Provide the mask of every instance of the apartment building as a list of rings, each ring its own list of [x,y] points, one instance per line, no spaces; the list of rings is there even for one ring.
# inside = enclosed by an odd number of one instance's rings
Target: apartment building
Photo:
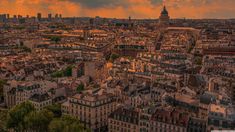
[[[123,108],[119,108],[110,115],[108,121],[108,128],[109,132],[139,132],[139,112],[138,112],[134,110]]]
[[[52,98],[47,94],[49,93],[44,93],[46,94],[36,94],[32,96],[29,100],[33,105],[35,109],[39,111],[40,110],[41,110],[45,107],[52,104]]]
[[[68,101],[62,104],[62,110],[63,114],[67,114],[77,118],[83,123],[85,127],[89,128],[93,131],[97,132],[102,131],[107,131],[108,120],[108,116],[114,111],[115,111],[117,106],[116,103],[116,99],[114,95],[110,93],[105,92],[103,89],[94,89],[96,90],[91,90],[85,91],[81,94],[77,94],[71,97],[69,97]]]
[[[151,122],[150,120],[151,132],[187,132],[187,128],[189,117],[188,115],[180,112],[181,111],[175,110],[170,110],[158,109],[152,117],[152,118]]]
[[[9,81],[6,85],[4,85],[3,91],[5,100],[5,104],[8,108],[12,108],[12,107],[21,103],[29,100],[31,99],[35,100],[31,97],[35,97],[38,95],[43,95],[47,93],[50,89],[58,87],[56,86],[58,85],[54,82],[46,81],[31,81],[33,82],[27,81],[17,81],[11,80],[13,81]],[[46,94],[49,96],[51,96],[51,95]],[[53,97],[49,97],[51,98]]]

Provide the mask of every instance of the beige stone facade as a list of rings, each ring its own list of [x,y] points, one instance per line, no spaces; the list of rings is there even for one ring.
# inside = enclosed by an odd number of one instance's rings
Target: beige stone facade
[[[69,98],[68,101],[62,104],[62,110],[63,114],[67,114],[77,118],[88,128],[89,128],[93,131],[96,131],[107,130],[108,118],[108,117],[116,108],[117,107],[114,95],[113,94],[109,94],[105,92],[101,91],[88,91],[90,92],[78,94],[74,96]]]

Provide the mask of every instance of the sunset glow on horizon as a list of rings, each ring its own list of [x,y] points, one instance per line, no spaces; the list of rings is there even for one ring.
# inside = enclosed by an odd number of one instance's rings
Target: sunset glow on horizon
[[[86,17],[84,16],[93,17],[98,16],[102,17],[115,18],[127,18],[129,15],[133,18],[158,18],[163,5],[163,4],[167,6],[168,11],[171,18],[235,18],[235,0],[164,0],[166,1],[160,0],[0,0],[0,13],[6,13],[11,15],[20,15],[27,16],[25,15],[35,16],[39,11],[44,17],[50,13],[54,14],[59,13],[66,17],[74,17],[72,16],[81,17]]]

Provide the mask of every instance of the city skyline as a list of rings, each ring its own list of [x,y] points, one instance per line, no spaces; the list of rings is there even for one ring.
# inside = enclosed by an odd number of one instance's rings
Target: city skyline
[[[235,0],[0,0],[0,132],[142,132],[201,132],[224,131],[235,131],[235,7]]]
[[[97,16],[109,18],[126,18],[130,16],[137,19],[149,18],[153,19],[158,18],[163,6],[166,5],[169,12],[170,18],[190,18],[194,19],[213,18],[220,19],[235,18],[234,11],[235,1],[231,0],[176,0],[126,0],[95,0],[97,1],[91,0],[36,0],[32,1],[22,0],[6,0],[4,1],[0,1],[0,13],[10,14],[11,16],[16,15],[21,15],[25,16],[27,15],[32,16],[36,16],[38,12],[42,13],[43,17],[47,17],[48,14],[61,14],[65,17],[93,17]]]

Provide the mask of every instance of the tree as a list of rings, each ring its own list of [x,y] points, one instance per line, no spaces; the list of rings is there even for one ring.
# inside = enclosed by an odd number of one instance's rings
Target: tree
[[[84,130],[84,127],[76,122],[73,122],[73,123],[66,126],[64,130],[64,132],[84,132],[87,130]]]
[[[0,80],[0,102],[3,97],[3,87],[6,83],[6,81],[1,79]]]
[[[51,77],[55,78],[62,77],[64,76],[64,75],[62,71],[57,71],[53,73],[52,72]]]
[[[6,127],[7,113],[9,111],[6,110],[0,110],[0,132],[6,132]]]
[[[118,57],[119,59],[119,55],[117,54],[111,54],[110,58],[110,62],[111,60],[112,62],[116,60]]]
[[[63,121],[59,118],[56,118],[52,120],[49,125],[49,132],[62,132],[65,127],[65,122]]]
[[[61,39],[59,36],[53,36],[49,38],[51,39],[50,40],[55,42],[56,43],[57,43],[62,40]]]
[[[17,132],[25,130],[24,117],[29,113],[35,110],[32,104],[28,102],[24,102],[20,104],[11,109],[8,114],[6,122],[6,127],[10,129],[14,129]]]
[[[191,45],[190,46],[188,49],[187,53],[191,53],[191,51],[192,51],[194,47]]]
[[[64,75],[67,76],[72,76],[72,69],[73,67],[72,66],[68,66],[64,71]]]
[[[77,90],[78,93],[82,92],[84,89],[84,84],[82,83],[78,85],[76,90]]]
[[[29,48],[25,46],[22,46],[22,49],[26,52],[31,52],[33,51]]]
[[[43,132],[48,131],[48,125],[51,121],[53,118],[53,114],[52,112],[45,109],[41,111],[36,112],[38,111],[33,111],[26,115],[24,119],[25,126],[28,131],[30,131]]]
[[[24,42],[22,41],[20,41],[20,47],[24,46]]]
[[[77,119],[70,116],[62,116],[61,118],[57,118],[51,121],[50,125],[49,126],[49,131],[52,132],[86,132],[90,130],[88,130],[82,126],[82,125]]]
[[[202,65],[202,57],[196,57],[195,59],[195,63],[198,65]]]
[[[68,76],[72,76],[72,70],[73,66],[69,66],[67,67],[63,70],[59,71],[57,71],[51,74],[51,77],[55,78],[67,76],[68,78]]]
[[[52,112],[53,113],[55,118],[57,118],[61,117],[62,113],[61,112],[61,105],[59,104],[52,104],[54,105],[50,105],[46,107],[45,108],[45,109]]]

